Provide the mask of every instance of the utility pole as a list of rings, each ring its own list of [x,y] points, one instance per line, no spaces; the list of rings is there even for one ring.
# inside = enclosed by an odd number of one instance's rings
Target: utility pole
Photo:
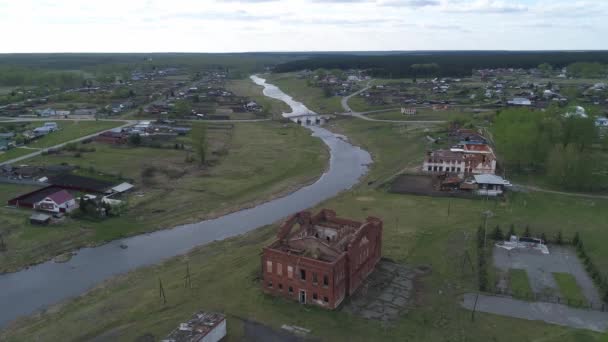
[[[164,290],[162,283],[162,281],[159,276],[159,298],[162,299],[163,305],[167,303],[166,298]]]
[[[189,267],[189,263],[188,261],[186,265],[187,267],[186,271],[185,284],[185,288],[192,288],[191,281],[191,277]]]

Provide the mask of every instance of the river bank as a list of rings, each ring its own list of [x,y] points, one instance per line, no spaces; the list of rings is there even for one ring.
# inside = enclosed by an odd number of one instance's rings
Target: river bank
[[[95,248],[83,248],[67,262],[61,264],[46,262],[19,272],[0,275],[0,301],[4,304],[0,310],[0,327],[20,316],[29,314],[71,297],[79,295],[106,279],[145,266],[157,263],[173,256],[184,254],[194,247],[248,232],[256,228],[271,224],[295,212],[308,208],[353,186],[367,171],[367,166],[371,161],[368,153],[344,141],[332,133],[320,127],[311,127],[313,134],[324,142],[330,150],[330,168],[314,183],[285,196],[262,204],[258,206],[240,211],[214,219],[180,226],[170,230],[164,230],[115,241]],[[272,98],[289,97],[273,90]],[[307,110],[304,105],[291,107],[298,110]],[[128,248],[120,248],[124,243]]]

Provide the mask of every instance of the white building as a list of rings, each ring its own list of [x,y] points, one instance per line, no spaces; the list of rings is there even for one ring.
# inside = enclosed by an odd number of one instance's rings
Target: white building
[[[510,182],[500,177],[493,174],[481,174],[474,176],[474,180],[478,187],[476,194],[484,196],[490,196],[494,197],[502,195],[505,191],[505,187],[510,187],[512,186]]]
[[[34,204],[34,209],[50,212],[57,213],[65,213],[70,212],[76,208],[77,208],[76,202],[74,198],[70,193],[65,190],[61,190],[54,193],[50,194],[38,202]]]
[[[532,104],[532,103],[529,99],[525,98],[517,97],[510,100],[508,102],[509,105],[518,106],[531,106]]]

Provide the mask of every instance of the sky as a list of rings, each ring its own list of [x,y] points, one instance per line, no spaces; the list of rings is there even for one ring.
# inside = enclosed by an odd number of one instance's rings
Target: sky
[[[0,53],[33,52],[239,52],[262,51],[360,51],[425,50],[608,50],[608,0],[301,0],[16,0],[0,0],[0,29],[3,33]]]

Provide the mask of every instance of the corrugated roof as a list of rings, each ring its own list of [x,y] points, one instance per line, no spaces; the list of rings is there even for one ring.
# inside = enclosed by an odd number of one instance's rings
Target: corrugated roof
[[[489,174],[482,174],[480,175],[476,175],[474,176],[475,180],[476,183],[481,184],[503,185],[510,185],[510,182],[509,182],[501,177],[495,175]]]

